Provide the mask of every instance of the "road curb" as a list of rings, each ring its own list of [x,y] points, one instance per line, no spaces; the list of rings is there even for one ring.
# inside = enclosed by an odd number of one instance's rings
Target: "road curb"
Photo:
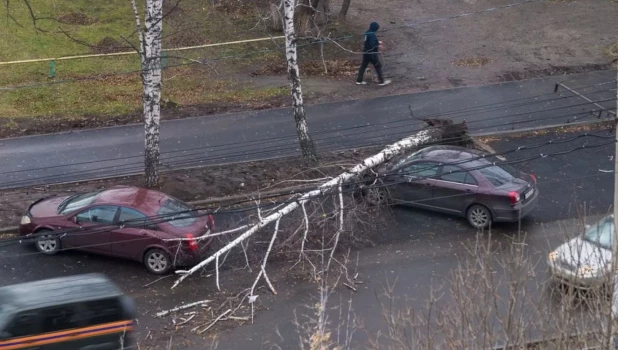
[[[8,227],[0,228],[0,234],[12,233],[16,233],[18,231],[19,227],[18,226],[14,226],[12,227]]]
[[[561,128],[579,126],[583,126],[596,124],[611,123],[615,122],[612,120],[597,120],[593,121],[588,121],[569,123],[557,124],[540,127],[535,127],[525,128],[513,130],[508,130],[493,132],[480,133],[470,134],[470,137],[476,137],[499,136],[504,136],[515,135],[532,131],[545,131],[551,129],[557,129]]]

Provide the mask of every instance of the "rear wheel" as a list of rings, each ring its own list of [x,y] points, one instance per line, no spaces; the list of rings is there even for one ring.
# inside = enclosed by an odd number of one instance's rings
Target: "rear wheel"
[[[468,208],[466,216],[468,221],[470,225],[478,229],[483,229],[488,227],[491,223],[492,217],[491,213],[488,208],[482,205],[476,204]]]
[[[152,273],[159,275],[165,275],[170,271],[171,267],[171,262],[170,258],[166,252],[158,248],[154,248],[147,251],[144,257],[144,264],[147,270]]]
[[[39,252],[48,255],[54,255],[58,253],[61,248],[61,244],[60,239],[50,234],[53,231],[49,230],[41,230],[35,233],[41,237],[35,242],[35,246]]]

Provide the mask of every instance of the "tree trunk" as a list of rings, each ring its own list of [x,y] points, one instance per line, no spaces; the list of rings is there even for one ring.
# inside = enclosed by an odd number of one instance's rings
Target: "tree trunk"
[[[313,18],[314,24],[317,26],[322,26],[326,24],[328,20],[330,13],[330,4],[329,0],[313,0],[312,4],[314,13]]]
[[[351,0],[343,0],[342,6],[338,16],[340,22],[345,22],[346,20],[347,14],[350,6]]]
[[[145,156],[144,160],[145,168],[145,178],[147,187],[156,187],[159,183],[159,173],[158,169],[160,152],[159,147],[161,83],[162,79],[161,64],[161,42],[163,7],[162,6],[162,0],[146,0],[144,24],[145,27],[142,35],[142,33],[136,6],[134,2],[134,9],[140,38],[141,74],[143,89],[143,108],[145,135]]]
[[[296,35],[294,25],[294,14],[295,0],[283,0],[284,14],[284,24],[286,53],[286,57],[288,69],[288,77],[290,81],[291,93],[293,104],[294,116],[296,123],[297,132],[302,153],[304,158],[312,162],[317,162],[317,155],[314,143],[309,134],[304,106],[297,56]]]

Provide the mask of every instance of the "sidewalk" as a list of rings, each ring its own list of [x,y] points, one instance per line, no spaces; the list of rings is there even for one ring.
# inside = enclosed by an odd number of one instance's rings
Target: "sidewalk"
[[[416,117],[434,117],[451,118],[457,121],[466,120],[471,133],[482,133],[552,125],[565,123],[576,114],[583,116],[586,112],[598,108],[564,90],[563,97],[553,93],[556,82],[564,82],[574,89],[615,80],[615,71],[597,71],[583,74],[512,82],[486,86],[467,87],[405,95],[390,96],[366,100],[344,101],[306,107],[309,126],[319,150],[332,150],[387,143],[412,133],[422,127],[422,122],[410,116],[409,107]],[[143,125],[130,125],[117,127],[0,140],[0,188],[18,187],[42,183],[55,183],[137,173],[143,170]],[[183,167],[255,160],[298,154],[295,127],[291,109],[275,109],[177,120],[163,121],[161,127],[161,161],[167,167]],[[592,100],[615,99],[614,83],[581,90]],[[615,100],[602,103],[608,108],[615,106]]]

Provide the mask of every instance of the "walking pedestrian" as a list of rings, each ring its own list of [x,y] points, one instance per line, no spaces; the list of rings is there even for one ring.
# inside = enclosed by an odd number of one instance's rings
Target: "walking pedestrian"
[[[364,73],[370,62],[373,65],[378,76],[379,82],[378,86],[383,86],[391,83],[391,80],[384,80],[382,70],[382,62],[379,56],[382,45],[382,42],[378,40],[376,33],[380,27],[377,22],[372,22],[368,31],[364,33],[364,39],[363,57],[357,78],[356,85],[364,85],[368,84],[363,79]]]

